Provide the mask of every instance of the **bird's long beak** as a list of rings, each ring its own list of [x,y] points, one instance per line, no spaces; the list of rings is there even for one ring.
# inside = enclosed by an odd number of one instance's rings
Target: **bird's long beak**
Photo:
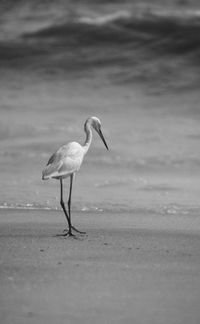
[[[108,151],[108,147],[104,137],[100,128],[98,132],[99,134],[99,135],[101,138],[104,144]]]

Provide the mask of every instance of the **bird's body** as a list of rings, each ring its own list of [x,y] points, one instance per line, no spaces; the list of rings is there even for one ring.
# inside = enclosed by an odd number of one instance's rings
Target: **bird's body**
[[[67,144],[60,147],[50,158],[45,169],[43,171],[43,180],[46,180],[52,178],[58,179],[63,178],[69,177],[72,174],[78,171],[82,163],[85,153],[83,146],[76,142],[71,142]]]
[[[84,145],[80,145],[79,143],[75,142],[71,142],[67,144],[60,147],[50,158],[45,168],[42,173],[42,179],[47,180],[52,178],[60,180],[61,190],[61,200],[60,202],[68,222],[69,228],[66,235],[72,235],[71,229],[73,229],[80,232],[74,228],[71,224],[71,197],[73,178],[75,173],[79,170],[82,163],[85,155],[90,147],[92,140],[92,133],[91,126],[97,131],[105,145],[108,150],[106,142],[101,131],[101,125],[100,120],[96,117],[89,117],[85,123],[84,128],[86,135],[86,139]],[[63,201],[63,188],[62,179],[66,178],[70,176],[70,190],[68,202],[68,214]]]

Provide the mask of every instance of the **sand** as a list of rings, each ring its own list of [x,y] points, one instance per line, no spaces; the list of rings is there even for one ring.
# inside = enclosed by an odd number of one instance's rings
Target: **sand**
[[[80,235],[75,238],[67,238],[60,236],[65,225],[65,220],[61,211],[23,210],[1,209],[0,214],[0,263],[0,282],[1,286],[0,297],[0,324],[46,323],[50,324],[69,323],[108,323],[189,324],[200,323],[200,311],[199,307],[200,295],[200,219],[198,215],[159,215],[137,211],[133,213],[112,213],[104,212],[98,213],[86,212],[74,213],[73,218],[74,224],[80,229],[88,231],[86,235]]]

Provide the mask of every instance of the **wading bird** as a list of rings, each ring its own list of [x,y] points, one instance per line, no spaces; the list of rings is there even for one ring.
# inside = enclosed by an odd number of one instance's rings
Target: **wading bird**
[[[72,230],[82,234],[86,233],[78,230],[72,225],[71,220],[71,201],[72,189],[74,174],[78,171],[89,148],[91,144],[92,140],[92,131],[91,126],[98,133],[107,149],[108,151],[108,147],[105,140],[101,130],[101,124],[100,120],[96,117],[91,117],[86,120],[84,126],[84,130],[86,134],[86,139],[84,145],[80,145],[79,143],[75,142],[71,142],[67,144],[60,147],[50,158],[45,168],[42,173],[42,179],[45,180],[53,178],[60,180],[60,204],[63,210],[67,220],[68,224],[68,228],[63,235],[68,236],[66,235],[73,236]],[[70,177],[70,183],[68,203],[68,213],[63,200],[63,179],[69,177]]]

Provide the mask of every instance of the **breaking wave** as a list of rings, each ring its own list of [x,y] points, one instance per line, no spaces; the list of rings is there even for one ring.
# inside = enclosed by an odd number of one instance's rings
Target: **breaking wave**
[[[78,1],[75,7],[70,0],[65,3],[61,0],[57,6],[54,1],[48,1],[41,5],[37,2],[18,1],[12,6],[9,0],[7,6],[1,13],[1,23],[2,31],[0,39],[0,56],[1,68],[23,68],[35,71],[48,73],[50,71],[66,73],[66,77],[78,71],[83,73],[87,71],[105,68],[111,80],[115,82],[130,82],[135,80],[150,81],[162,78],[166,81],[178,77],[181,81],[183,66],[186,71],[188,82],[197,82],[200,52],[200,11],[194,10],[169,10],[153,7],[147,10],[142,7],[130,7],[130,2],[126,2],[121,8],[116,0],[112,6],[106,7],[104,2],[95,1],[96,6],[92,6],[90,1]]]

